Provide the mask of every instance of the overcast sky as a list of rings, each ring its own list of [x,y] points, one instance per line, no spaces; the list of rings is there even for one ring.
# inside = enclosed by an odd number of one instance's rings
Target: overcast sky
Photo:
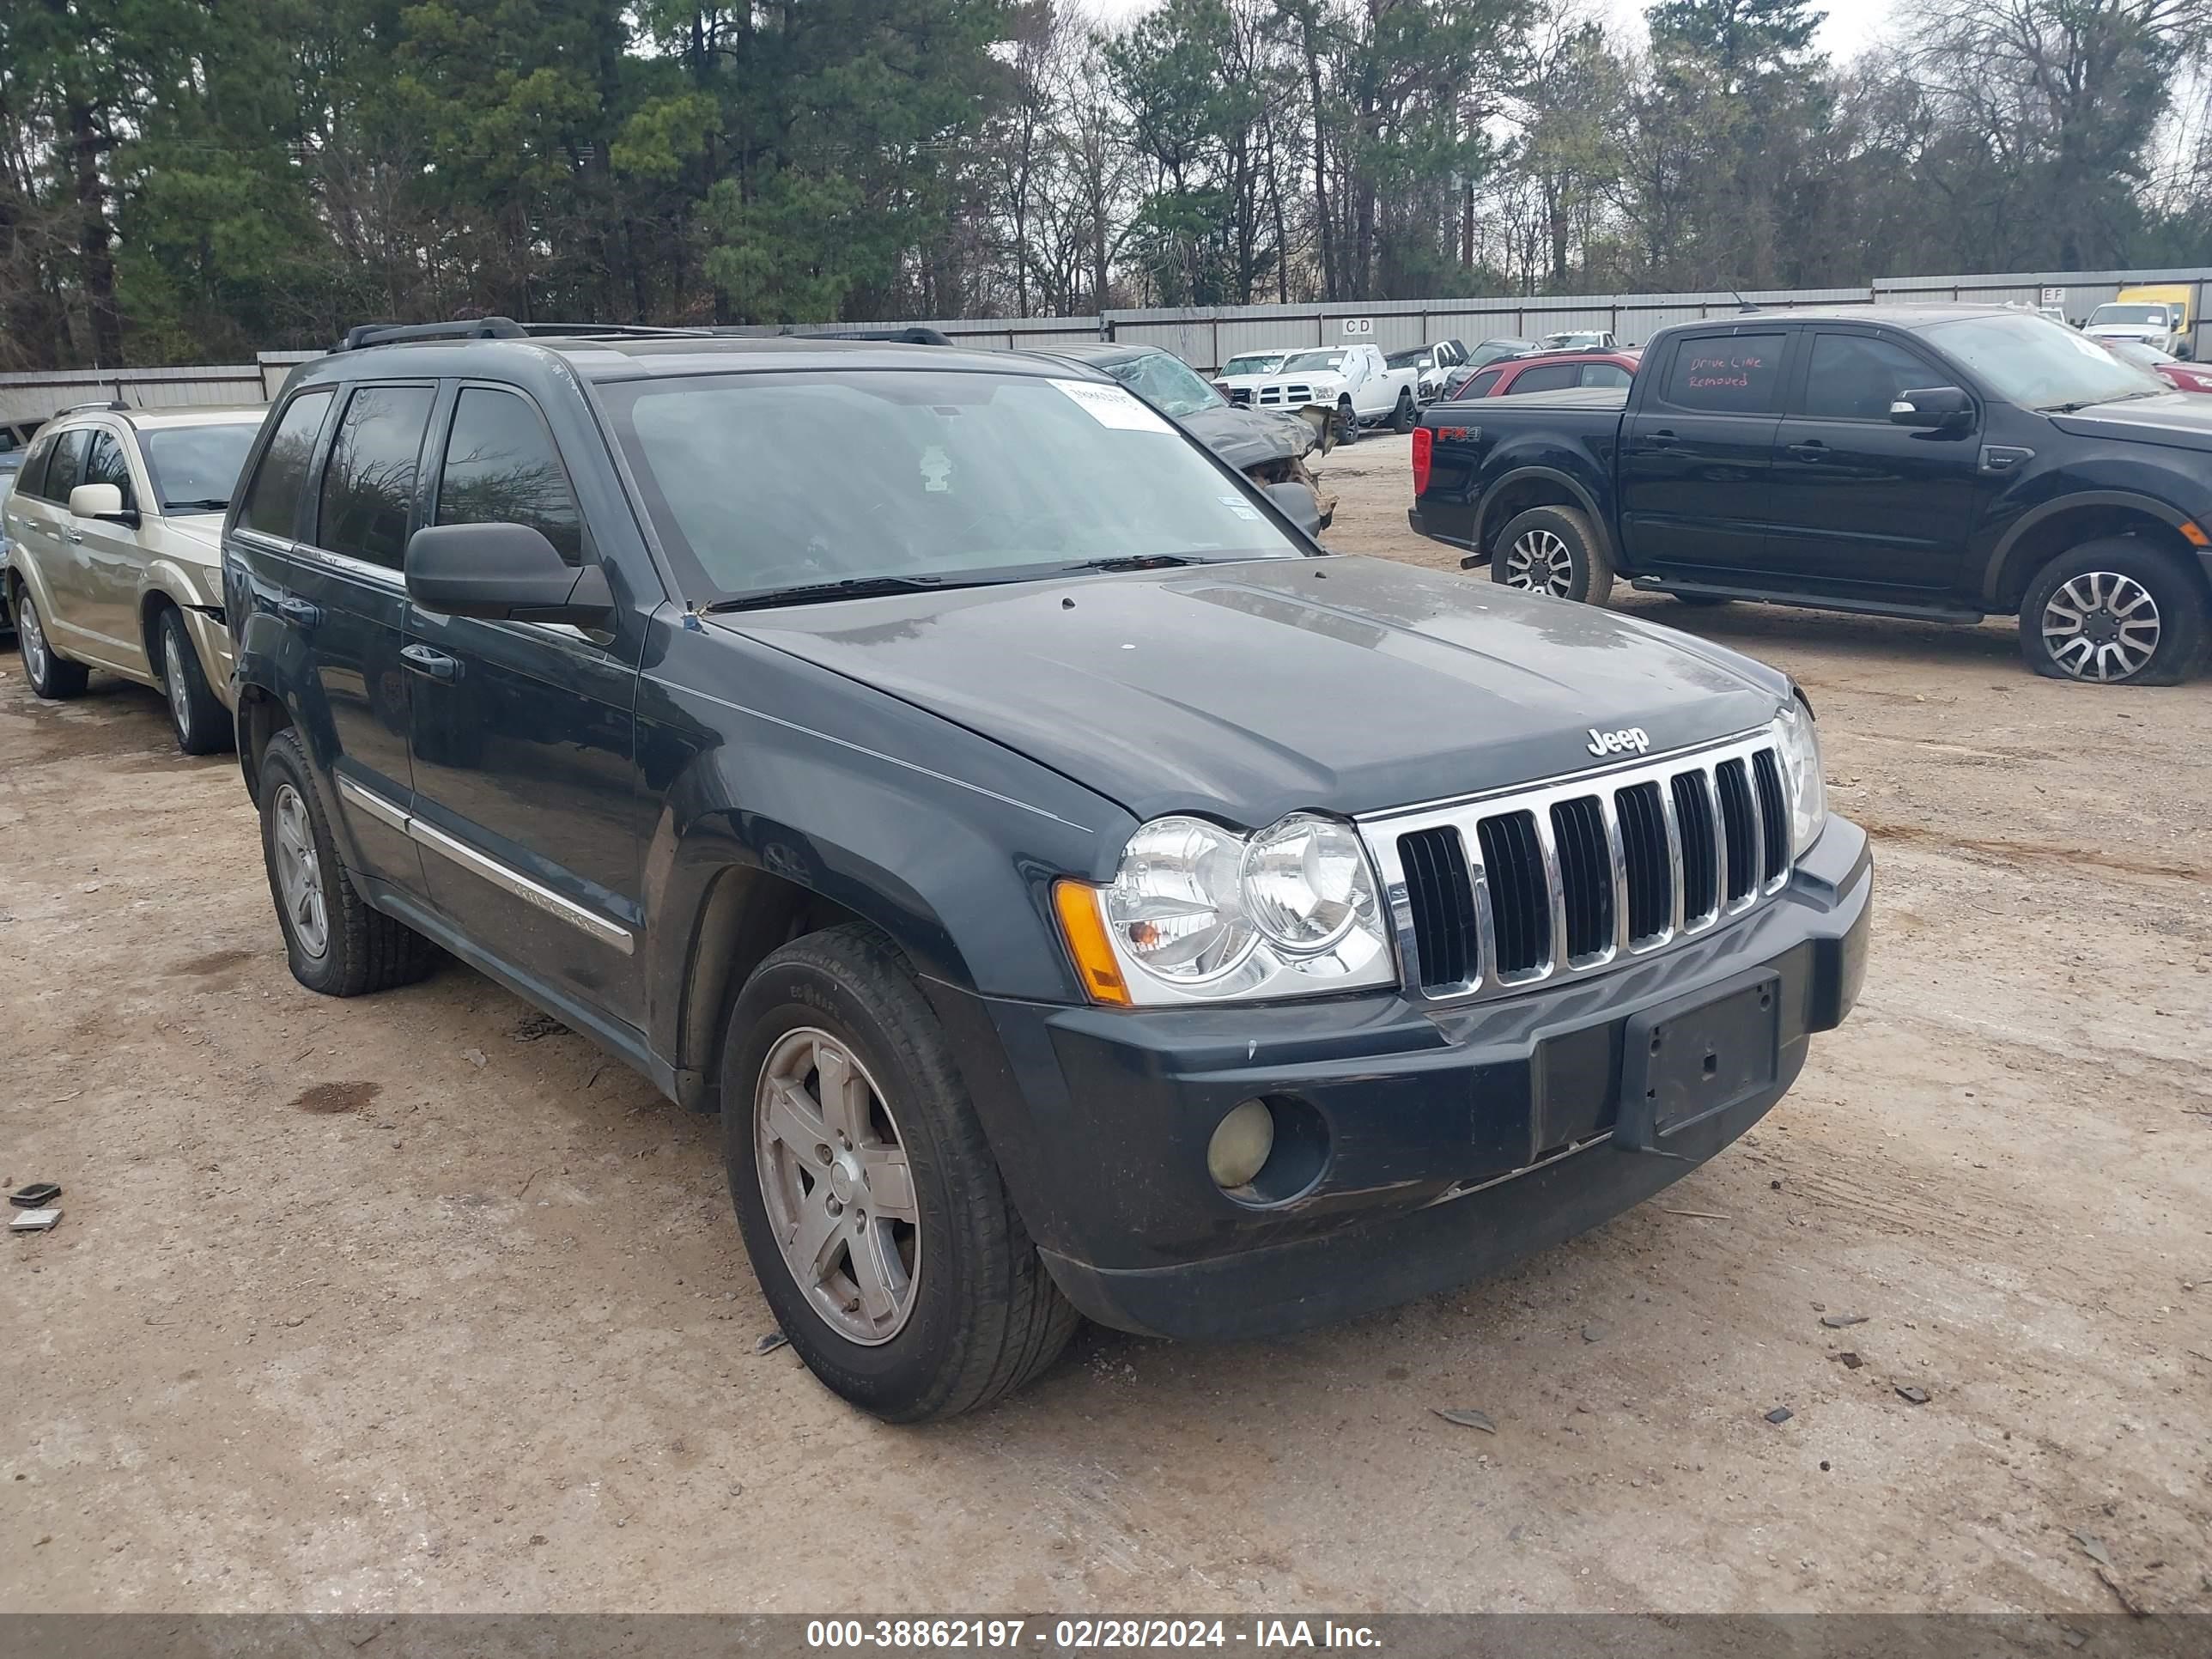
[[[1832,0],[1818,40],[1821,48],[1839,63],[1856,56],[1875,35],[1893,9],[1895,0]],[[1643,16],[1645,7],[1639,0],[1585,0],[1591,9],[1608,17],[1617,33],[1640,45],[1644,40]],[[1085,8],[1115,23],[1152,9],[1159,0],[1082,0]]]

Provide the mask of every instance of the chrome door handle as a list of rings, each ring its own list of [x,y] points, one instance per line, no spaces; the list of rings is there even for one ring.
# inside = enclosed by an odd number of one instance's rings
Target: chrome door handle
[[[61,532],[64,539],[73,544],[81,544],[84,538],[82,532],[73,529]]]
[[[451,683],[460,677],[462,665],[458,659],[422,644],[416,643],[404,647],[400,654],[404,661],[411,668],[441,682]]]

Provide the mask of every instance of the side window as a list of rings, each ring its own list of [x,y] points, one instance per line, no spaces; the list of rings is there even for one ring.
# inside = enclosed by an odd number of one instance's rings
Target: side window
[[[571,566],[584,563],[580,514],[574,496],[542,416],[526,399],[512,393],[470,386],[459,392],[439,480],[434,523],[444,524],[495,522],[525,524],[538,529]]]
[[[1583,366],[1581,383],[1583,386],[1616,389],[1626,388],[1631,385],[1632,377],[1628,370],[1617,364],[1595,363]]]
[[[330,388],[316,388],[301,393],[287,406],[245,497],[240,520],[248,528],[289,541],[296,534],[297,511],[315,444],[332,395]]]
[[[1665,402],[1679,409],[1716,413],[1762,414],[1779,411],[1782,368],[1788,336],[1778,332],[1693,337],[1678,343],[1662,394]]]
[[[15,490],[28,498],[44,499],[44,483],[51,454],[56,445],[56,434],[49,431],[33,440],[31,450],[17,478]]]
[[[403,568],[418,473],[418,464],[434,395],[430,387],[363,386],[352,392],[340,420],[322,482],[315,540],[317,547],[396,570]]]
[[[1462,398],[1473,399],[1488,397],[1500,377],[1501,370],[1492,368],[1480,372],[1470,380],[1461,393]]]
[[[1897,393],[1907,389],[1947,384],[1949,378],[1906,349],[1879,338],[1851,334],[1820,333],[1815,337],[1804,395],[1804,416],[1812,419],[1884,421]]]
[[[1538,365],[1527,370],[1514,378],[1508,388],[1510,396],[1572,388],[1577,384],[1581,366],[1570,363]]]
[[[44,498],[65,506],[72,489],[83,481],[83,465],[90,434],[85,428],[65,430],[58,435],[44,483]]]
[[[114,435],[103,428],[93,431],[79,483],[109,483],[119,488],[125,510],[135,509],[137,505],[130,471],[121,446]]]

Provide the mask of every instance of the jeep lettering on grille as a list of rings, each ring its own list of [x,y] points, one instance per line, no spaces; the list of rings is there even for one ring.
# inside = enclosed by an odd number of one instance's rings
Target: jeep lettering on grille
[[[1645,730],[1638,726],[1602,733],[1593,727],[1589,729],[1590,742],[1586,745],[1591,754],[1601,757],[1632,750],[1641,755],[1648,750],[1650,741]]]

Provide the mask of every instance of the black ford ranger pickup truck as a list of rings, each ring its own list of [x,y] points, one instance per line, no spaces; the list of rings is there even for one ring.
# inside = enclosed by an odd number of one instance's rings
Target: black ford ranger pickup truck
[[[1673,327],[1653,337],[1632,386],[1432,406],[1415,434],[1413,527],[1490,563],[1498,583],[1603,605],[1618,574],[1693,605],[1745,599],[1952,622],[2017,615],[2025,659],[2040,674],[2095,683],[2172,684],[2188,677],[2203,653],[2212,583],[2212,398],[2178,392],[2067,327],[2015,309],[1936,305],[1763,313]]]
[[[1262,491],[1111,380],[1063,361],[937,348],[696,337],[544,337],[491,322],[463,338],[402,329],[295,369],[268,416],[225,528],[226,614],[236,633],[239,745],[292,971],[310,989],[345,997],[408,981],[447,951],[603,1044],[679,1102],[720,1114],[736,1218],[764,1293],[793,1346],[832,1389],[892,1420],[937,1418],[986,1402],[1047,1366],[1082,1315],[1136,1332],[1217,1339],[1284,1331],[1446,1288],[1601,1222],[1680,1177],[1768,1112],[1861,988],[1872,888],[1867,837],[1826,811],[1811,713],[1782,674],[1666,629],[1389,562],[1327,555]]]

